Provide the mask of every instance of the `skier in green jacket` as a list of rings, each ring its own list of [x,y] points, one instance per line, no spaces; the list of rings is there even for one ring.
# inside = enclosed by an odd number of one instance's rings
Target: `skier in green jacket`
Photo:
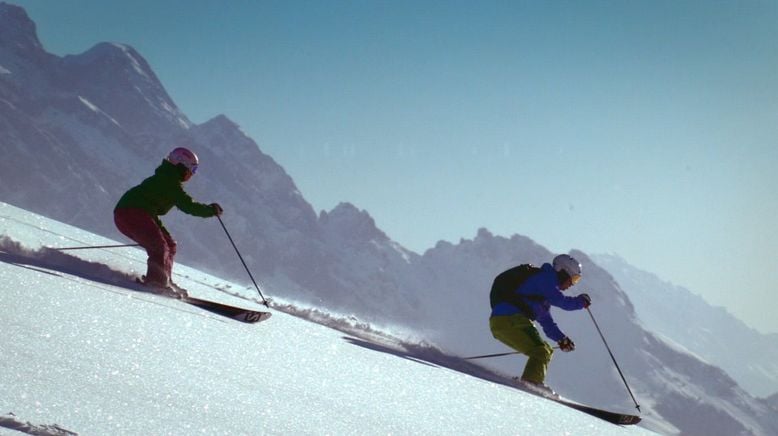
[[[148,253],[147,271],[143,282],[153,287],[168,290],[172,289],[171,275],[176,251],[176,243],[159,218],[175,207],[188,214],[201,217],[209,217],[221,215],[223,211],[218,203],[204,204],[196,202],[184,191],[182,184],[187,181],[196,173],[199,161],[195,153],[184,147],[174,148],[155,170],[155,174],[129,190],[119,200],[114,210],[114,223],[121,233],[138,243]]]

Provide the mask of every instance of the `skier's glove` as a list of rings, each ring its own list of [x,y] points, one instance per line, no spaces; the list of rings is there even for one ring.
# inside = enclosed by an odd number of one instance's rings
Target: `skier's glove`
[[[569,352],[574,350],[575,349],[575,345],[572,340],[568,337],[565,337],[559,341],[558,340],[558,344],[560,348],[563,352]]]
[[[591,298],[588,294],[584,293],[577,296],[583,300],[584,308],[588,308],[591,304]]]
[[[218,216],[222,215],[223,211],[222,207],[217,203],[213,203],[209,205],[214,209],[214,213],[217,217]]]

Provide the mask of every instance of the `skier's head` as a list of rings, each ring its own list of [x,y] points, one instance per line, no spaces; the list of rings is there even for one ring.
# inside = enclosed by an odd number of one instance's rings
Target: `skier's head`
[[[167,161],[174,165],[181,166],[186,170],[183,181],[187,181],[196,173],[199,162],[199,160],[196,154],[190,150],[184,147],[177,147],[168,154]]]
[[[569,255],[565,254],[562,254],[555,257],[552,262],[553,268],[557,271],[557,275],[559,279],[560,289],[565,290],[571,287],[580,281],[582,272],[582,268],[580,263],[576,259]]]

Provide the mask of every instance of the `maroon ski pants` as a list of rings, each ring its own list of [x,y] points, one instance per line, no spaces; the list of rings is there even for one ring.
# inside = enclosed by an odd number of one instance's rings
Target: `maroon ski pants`
[[[138,208],[119,208],[114,211],[114,217],[115,225],[121,233],[133,240],[146,250],[148,255],[146,281],[167,285],[171,276],[176,250],[176,243],[167,231],[158,225],[154,217],[145,210]]]

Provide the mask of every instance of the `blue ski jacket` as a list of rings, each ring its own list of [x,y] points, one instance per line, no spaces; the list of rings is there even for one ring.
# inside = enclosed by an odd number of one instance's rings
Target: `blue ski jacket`
[[[523,299],[527,304],[546,335],[556,343],[565,337],[550,314],[550,309],[552,305],[568,311],[583,309],[586,301],[580,296],[572,297],[565,296],[560,289],[557,273],[551,264],[545,262],[539,272],[526,279],[514,292],[523,297],[528,297]],[[520,314],[524,314],[519,308],[509,302],[503,302],[496,305],[492,311],[491,316],[506,316]]]

